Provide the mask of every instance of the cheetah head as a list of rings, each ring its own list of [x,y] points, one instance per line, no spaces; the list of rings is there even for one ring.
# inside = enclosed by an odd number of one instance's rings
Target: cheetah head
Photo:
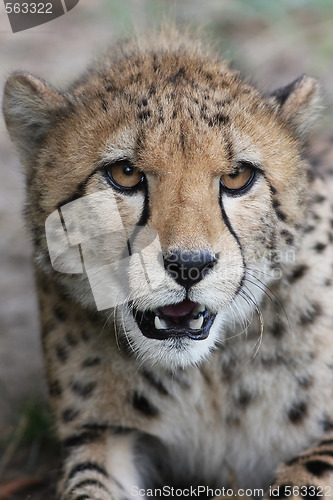
[[[106,57],[71,89],[62,93],[30,74],[18,73],[10,77],[5,88],[4,111],[9,131],[18,148],[28,176],[29,187],[27,215],[36,241],[36,265],[64,285],[83,307],[96,308],[96,299],[90,291],[98,291],[99,309],[115,322],[117,335],[145,362],[171,367],[200,363],[223,340],[231,326],[235,335],[243,330],[259,308],[267,285],[276,278],[275,271],[283,272],[288,251],[297,249],[297,227],[302,224],[306,210],[307,168],[300,154],[302,141],[317,108],[318,84],[306,75],[266,98],[223,63],[181,43],[171,50],[164,42],[151,48],[125,48],[113,58]],[[67,254],[60,274],[52,270],[45,241],[45,222],[53,214],[67,218],[66,206],[76,207],[71,242],[71,257]],[[109,280],[107,271],[93,274],[94,266],[82,268],[82,251],[87,253],[83,265],[91,258],[112,266],[124,289],[114,287],[114,277]],[[85,225],[89,228],[90,248],[82,244]],[[54,234],[56,240],[63,229],[63,219]],[[96,275],[106,285],[101,290]],[[120,229],[116,239],[115,219]]]

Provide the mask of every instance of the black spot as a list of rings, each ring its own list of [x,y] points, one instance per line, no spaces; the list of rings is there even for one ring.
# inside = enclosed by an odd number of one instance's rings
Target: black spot
[[[275,211],[277,216],[281,221],[285,221],[286,220],[286,216],[279,208],[281,204],[279,200],[278,199],[274,199],[273,202],[273,207]]]
[[[170,77],[170,81],[175,84],[177,84],[181,78],[183,78],[185,75],[185,69],[184,67],[180,67],[178,71],[174,75]]]
[[[315,196],[313,200],[314,203],[321,203],[325,201],[326,199],[326,197],[322,195],[319,194]]]
[[[141,101],[141,105],[145,107],[146,106],[148,105],[148,100],[145,98],[144,97]]]
[[[285,327],[284,326],[280,321],[277,321],[273,323],[271,328],[270,331],[273,336],[278,339],[282,337],[285,331]]]
[[[236,404],[244,409],[253,401],[253,395],[248,391],[244,389],[241,389],[239,393],[234,399],[234,400]]]
[[[296,424],[300,424],[306,416],[307,414],[308,407],[306,402],[305,401],[301,401],[296,403],[289,409],[289,410],[287,414],[289,419],[291,423]]]
[[[208,81],[212,81],[213,80],[213,76],[212,73],[208,72],[205,72],[204,75]]]
[[[235,360],[231,359],[232,360],[225,360],[222,364],[222,379],[227,381],[231,381],[233,377],[235,368]]]
[[[160,394],[168,396],[170,395],[168,391],[161,381],[157,379],[156,378],[152,373],[146,370],[145,369],[142,373],[143,377],[157,390]]]
[[[215,122],[219,125],[223,125],[227,124],[230,120],[229,116],[227,116],[223,114],[216,114],[214,118]]]
[[[294,243],[294,237],[290,232],[286,230],[282,230],[280,234],[285,240],[288,245],[293,245]]]
[[[321,253],[324,251],[327,246],[327,245],[321,242],[316,243],[313,247],[313,248],[316,252]]]
[[[154,417],[158,415],[159,413],[158,409],[144,396],[139,394],[135,392],[132,397],[132,404],[135,409],[146,416],[150,417]]]
[[[91,337],[90,338],[90,334],[85,330],[82,330],[81,333],[81,337],[85,342],[89,341]]]
[[[156,94],[156,88],[155,84],[153,84],[149,87],[148,92],[149,97],[150,97]]]
[[[96,386],[96,382],[92,382],[94,381],[84,383],[82,382],[76,381],[71,384],[71,388],[73,392],[77,394],[81,397],[85,399],[91,396]]]
[[[49,383],[49,393],[51,397],[59,397],[62,393],[62,389],[60,384],[59,381],[53,381]]]
[[[146,121],[150,118],[151,114],[150,110],[145,110],[138,113],[138,119],[141,121]]]
[[[85,495],[80,495],[77,497],[75,497],[75,500],[90,500],[91,498],[90,496],[83,494]]]
[[[191,121],[194,121],[194,117],[191,109],[188,107],[187,110],[187,112],[189,116]]]
[[[333,469],[333,465],[321,460],[313,460],[309,461],[304,464],[307,471],[314,475],[318,477],[321,477],[326,474],[332,471]]]
[[[303,231],[306,234],[312,232],[315,228],[315,226],[311,225],[309,225],[305,227]]]
[[[324,418],[322,422],[321,423],[322,427],[324,431],[324,432],[328,432],[333,431],[333,424],[328,418]]]
[[[332,280],[328,278],[326,280],[325,278],[324,285],[325,286],[326,286],[330,287],[332,284]]]
[[[68,359],[68,351],[66,346],[60,344],[55,347],[57,357],[60,362],[65,363]]]
[[[180,132],[180,142],[182,149],[184,152],[185,153],[186,136],[184,133],[183,129],[181,129]]]
[[[306,389],[312,386],[313,382],[313,378],[309,375],[305,375],[303,376],[299,376],[297,377],[297,381],[300,387]]]
[[[101,364],[101,359],[99,356],[95,355],[91,355],[83,361],[82,366],[83,368],[88,367],[92,367]]]
[[[286,219],[286,215],[278,209],[275,210],[277,216],[281,221],[285,221]]]
[[[69,346],[73,347],[78,345],[78,341],[76,337],[71,333],[67,333],[65,337],[66,341]]]
[[[289,281],[292,283],[302,278],[308,269],[308,266],[305,264],[301,264],[296,267],[293,270],[289,276]]]
[[[73,421],[79,414],[79,410],[77,410],[72,408],[68,408],[62,412],[62,419],[64,423],[68,423]]]
[[[68,476],[67,483],[74,477],[78,474],[85,471],[92,471],[97,472],[101,474],[105,477],[109,477],[104,467],[94,462],[91,462],[87,461],[78,464],[73,467],[70,472]]]
[[[116,86],[113,84],[115,83],[107,82],[105,84],[105,90],[108,92],[114,92],[116,90]]]
[[[322,311],[321,306],[318,304],[313,304],[311,309],[301,314],[299,319],[299,323],[303,326],[314,323],[315,320],[321,315]]]
[[[67,314],[62,306],[56,306],[53,311],[57,319],[62,322],[67,320]]]

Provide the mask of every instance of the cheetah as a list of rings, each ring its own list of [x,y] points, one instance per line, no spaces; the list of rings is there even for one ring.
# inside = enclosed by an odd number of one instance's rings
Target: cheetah
[[[49,392],[65,457],[57,492],[59,500],[123,500],[138,496],[170,496],[170,488],[181,488],[185,496],[213,497],[236,485],[235,495],[262,498],[316,498],[333,495],[333,393],[332,178],[326,166],[312,164],[308,152],[308,135],[322,106],[319,83],[306,75],[268,95],[257,89],[202,43],[174,32],[122,43],[108,51],[73,84],[62,92],[27,71],[10,75],[4,90],[3,110],[9,134],[18,151],[27,177],[26,219],[33,239],[36,283],[40,307],[41,333]]]

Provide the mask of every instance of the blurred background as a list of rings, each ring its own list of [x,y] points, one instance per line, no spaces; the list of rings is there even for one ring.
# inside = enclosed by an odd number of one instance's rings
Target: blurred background
[[[174,23],[202,29],[202,37],[212,41],[219,52],[264,91],[272,90],[288,83],[303,73],[317,77],[322,83],[325,104],[322,120],[316,131],[312,148],[315,153],[323,149],[333,162],[332,153],[327,147],[327,138],[332,131],[333,101],[333,0],[80,0],[79,4],[67,14],[51,22],[29,30],[12,34],[2,1],[0,5],[0,96],[6,78],[13,70],[24,69],[37,74],[60,88],[71,82],[86,66],[96,56],[115,40],[157,28],[161,22],[170,20]],[[43,366],[39,342],[38,319],[31,262],[31,244],[24,225],[23,215],[24,199],[24,178],[14,149],[9,140],[2,117],[0,117],[0,271],[1,275],[0,306],[0,499],[46,499],[47,485],[56,476],[58,451],[53,434],[53,424],[45,398]]]

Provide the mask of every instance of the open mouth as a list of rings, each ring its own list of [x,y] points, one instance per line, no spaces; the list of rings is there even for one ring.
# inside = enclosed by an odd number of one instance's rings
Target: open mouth
[[[134,310],[134,317],[143,335],[147,337],[161,340],[173,337],[188,337],[195,340],[201,340],[207,338],[211,327],[216,315],[212,313],[204,306],[198,303],[193,302],[186,298],[185,300],[177,304],[168,305],[152,311],[144,311]]]

